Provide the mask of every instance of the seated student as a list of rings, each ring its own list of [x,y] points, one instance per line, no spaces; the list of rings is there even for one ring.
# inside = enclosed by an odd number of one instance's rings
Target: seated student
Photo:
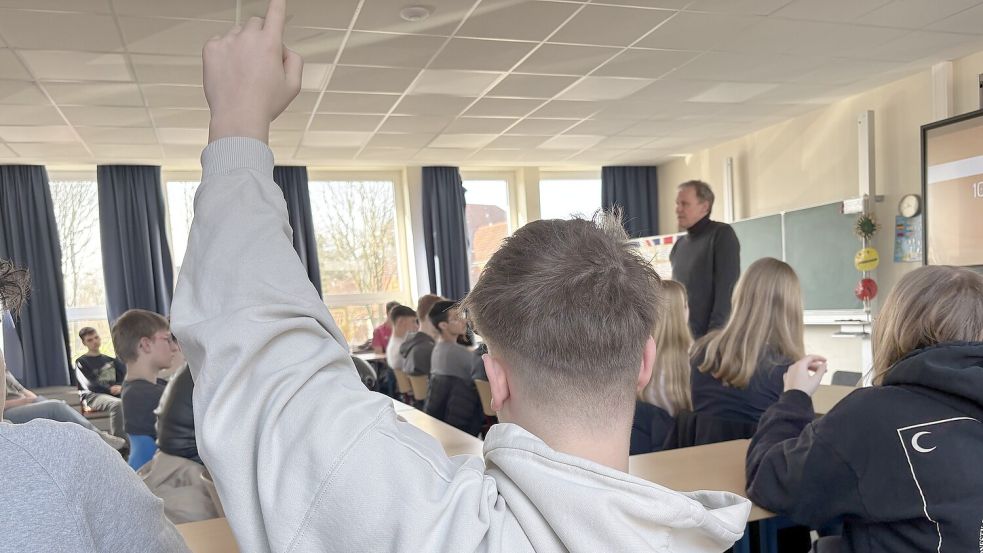
[[[483,356],[488,353],[487,344],[482,343],[474,350],[471,365],[471,378],[474,380],[482,380],[487,381],[488,379],[484,364]]]
[[[612,236],[588,221],[537,221],[520,228],[491,259],[470,297],[468,312],[489,345],[486,367],[502,424],[494,425],[485,442],[486,461],[466,454],[449,458],[435,439],[397,417],[392,400],[365,390],[354,369],[342,334],[309,282],[291,241],[282,194],[272,179],[273,157],[266,143],[270,123],[300,90],[302,60],[281,45],[286,2],[272,0],[265,22],[257,19],[207,44],[203,53],[206,96],[211,108],[210,143],[202,155],[203,172],[187,254],[175,295],[172,322],[195,374],[199,450],[213,477],[241,551],[357,551],[382,548],[394,551],[643,551],[661,545],[684,553],[723,551],[742,535],[751,503],[726,492],[679,493],[628,475],[628,438],[636,386],[648,380],[655,347],[651,336],[658,310],[655,271],[627,247],[624,231]]]
[[[457,306],[456,302],[444,300],[436,303],[432,308],[429,315],[430,322],[439,334],[431,355],[430,372],[431,376],[438,375],[452,376],[467,381],[471,381],[471,369],[473,354],[471,350],[457,343],[458,338],[466,332],[467,324]]]
[[[431,368],[428,391],[424,411],[433,417],[472,435],[476,435],[480,432],[484,417],[479,395],[473,381],[472,370],[474,355],[472,351],[458,343],[459,337],[464,334],[467,325],[456,306],[456,302],[448,301],[439,301],[432,307],[429,318],[431,323],[438,331],[439,335],[431,356]]]
[[[740,278],[735,289],[731,314],[725,327],[705,335],[693,347],[691,379],[692,402],[695,412],[746,424],[750,434],[764,411],[779,399],[783,388],[783,377],[789,365],[804,355],[803,310],[799,281],[794,271],[787,263],[771,258],[763,258],[752,263]]]
[[[123,450],[127,444],[125,440],[100,430],[87,420],[83,415],[63,401],[50,399],[37,395],[23,386],[9,371],[6,375],[6,405],[4,415],[6,419],[15,424],[20,424],[36,419],[47,419],[62,422],[74,423],[99,434],[100,438],[116,450]]]
[[[966,552],[978,550],[983,503],[983,474],[979,469],[983,446],[983,276],[966,269],[946,266],[926,266],[905,274],[889,294],[874,325],[873,387],[856,390],[817,420],[810,400],[827,368],[824,358],[808,356],[789,368],[782,398],[764,414],[747,454],[748,492],[756,504],[814,528],[839,517],[844,525],[843,535],[821,539],[817,544],[818,552]]]
[[[386,352],[387,364],[394,370],[402,370],[404,359],[400,354],[399,349],[411,334],[419,331],[419,323],[416,312],[412,308],[405,306],[399,305],[394,307],[390,314],[390,321],[393,331]]]
[[[385,354],[392,335],[393,329],[391,321],[391,315],[392,311],[395,307],[400,305],[399,302],[391,301],[385,305],[386,318],[383,323],[376,327],[373,331],[373,335],[371,344],[374,352],[378,354]]]
[[[170,367],[177,351],[177,347],[165,318],[153,312],[132,308],[119,317],[112,329],[114,345],[119,356],[127,366],[127,374],[124,382],[122,397],[124,421],[126,433],[131,436],[149,436],[156,439],[156,411],[166,384],[158,379],[160,371]]]
[[[187,546],[175,527],[164,517],[160,500],[153,496],[117,453],[94,434],[79,425],[36,419],[23,424],[0,423],[0,472],[3,476],[0,495],[3,514],[0,518],[0,534],[4,551],[66,553],[80,551],[128,551],[171,553],[188,552]],[[0,259],[0,308],[15,311],[22,305],[27,289],[26,272]],[[2,353],[0,353],[0,376],[6,372]],[[0,396],[0,419],[3,418],[4,396]]]
[[[661,287],[665,308],[655,330],[657,356],[650,381],[639,393],[632,429],[631,455],[663,450],[664,442],[674,424],[673,418],[678,411],[692,411],[692,401],[690,391],[690,370],[689,351],[693,341],[689,326],[687,300],[685,287],[677,281],[667,280],[661,282]]]
[[[409,336],[399,349],[400,355],[403,359],[403,371],[410,375],[426,375],[430,373],[430,365],[432,353],[438,334],[429,320],[429,313],[434,304],[445,299],[440,296],[432,294],[426,294],[419,299],[416,312],[418,316],[420,327],[419,331]]]
[[[121,400],[122,384],[126,374],[126,368],[119,360],[101,353],[101,338],[95,328],[86,327],[79,330],[79,336],[88,351],[76,359],[75,372],[81,400],[85,407],[94,411],[105,411],[109,413],[111,433],[119,437],[124,437],[124,433]]]

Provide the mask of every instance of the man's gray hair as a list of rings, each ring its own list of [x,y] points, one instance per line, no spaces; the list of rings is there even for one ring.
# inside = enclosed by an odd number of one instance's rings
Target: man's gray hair
[[[709,184],[700,180],[691,180],[683,183],[678,186],[679,189],[688,188],[693,188],[697,197],[700,202],[705,202],[709,204],[710,211],[712,211],[715,198],[714,194]]]

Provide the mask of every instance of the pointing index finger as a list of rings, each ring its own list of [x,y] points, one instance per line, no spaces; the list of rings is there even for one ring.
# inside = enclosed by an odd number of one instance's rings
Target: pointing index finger
[[[270,0],[264,24],[264,30],[268,30],[275,33],[278,38],[282,36],[285,23],[286,0]]]

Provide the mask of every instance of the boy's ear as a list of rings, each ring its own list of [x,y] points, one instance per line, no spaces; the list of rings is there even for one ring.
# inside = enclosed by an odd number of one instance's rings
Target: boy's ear
[[[641,391],[648,384],[651,379],[656,358],[657,350],[655,340],[651,335],[646,342],[637,382],[637,391]]]
[[[482,358],[492,395],[491,407],[496,413],[501,410],[503,404],[510,396],[509,370],[502,361],[487,353],[481,356]]]

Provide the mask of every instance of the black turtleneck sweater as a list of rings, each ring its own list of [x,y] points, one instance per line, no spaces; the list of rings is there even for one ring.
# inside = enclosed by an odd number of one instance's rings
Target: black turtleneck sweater
[[[695,339],[701,337],[711,329],[724,327],[730,314],[732,293],[740,274],[740,244],[732,228],[727,224],[709,220],[709,214],[687,230],[687,234],[679,239],[673,247],[670,256],[673,272],[673,278],[684,285],[688,294],[690,327]]]

